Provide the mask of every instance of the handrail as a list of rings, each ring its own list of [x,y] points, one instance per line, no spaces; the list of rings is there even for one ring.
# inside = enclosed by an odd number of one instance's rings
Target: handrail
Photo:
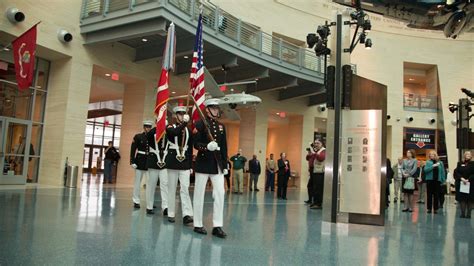
[[[243,21],[227,12],[212,4],[206,3],[202,3],[198,0],[84,0],[81,17],[83,19],[101,15],[105,17],[110,13],[121,10],[128,9],[132,13],[135,6],[151,2],[157,2],[161,7],[169,4],[180,10],[189,16],[191,20],[196,20],[199,15],[201,6],[203,10],[203,24],[207,27],[215,30],[216,34],[221,34],[236,41],[238,44],[275,58],[282,62],[290,63],[300,68],[308,69],[320,73],[324,72],[322,65],[321,58],[316,56],[313,51],[302,46],[299,46],[275,36],[261,31],[259,27]]]
[[[406,108],[411,108],[421,110],[438,110],[438,95],[426,95],[411,93],[404,93],[403,101],[405,109]]]

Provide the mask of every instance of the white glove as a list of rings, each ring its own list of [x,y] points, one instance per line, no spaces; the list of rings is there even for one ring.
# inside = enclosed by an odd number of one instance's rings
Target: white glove
[[[214,141],[212,141],[207,144],[207,148],[210,152],[211,151],[219,150],[218,144]]]
[[[184,114],[183,118],[183,122],[185,122],[186,123],[190,121],[190,116],[188,114]]]
[[[137,169],[138,166],[136,164],[132,164],[131,167],[135,169]]]
[[[193,169],[190,169],[190,174],[193,174]]]
[[[228,169],[223,169],[223,174],[226,175],[228,174]]]

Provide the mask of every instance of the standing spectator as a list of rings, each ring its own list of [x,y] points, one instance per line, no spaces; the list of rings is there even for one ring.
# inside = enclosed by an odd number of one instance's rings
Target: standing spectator
[[[445,181],[444,183],[440,183],[440,187],[439,204],[439,208],[442,209],[444,205],[445,200],[445,196],[447,193],[447,189],[448,189],[447,185],[447,181],[449,169],[447,168],[446,167],[445,176]]]
[[[115,164],[119,161],[120,157],[120,155],[113,145],[112,146],[113,142],[109,140],[108,145],[108,146],[105,151],[105,158],[104,163],[105,161],[104,170],[104,176],[103,183],[112,183],[112,169],[114,165]]]
[[[402,165],[403,163],[403,158],[399,156],[397,164],[395,164],[392,168],[392,169],[394,176],[393,180],[394,184],[394,203],[398,203],[397,202],[400,197],[400,201],[403,202],[403,197],[401,197],[400,186],[401,188],[403,173]]]
[[[237,154],[231,157],[230,159],[233,163],[233,184],[234,188],[233,189],[235,194],[239,193],[243,195],[243,172],[245,164],[248,160],[243,156],[241,155],[243,150],[239,149]]]
[[[461,218],[471,218],[471,203],[474,199],[474,190],[472,186],[474,183],[474,161],[472,161],[472,154],[469,150],[464,153],[463,161],[457,163],[457,167],[454,171],[455,184],[456,192],[456,200],[460,203],[461,209]],[[470,189],[469,193],[461,193],[460,189],[461,183],[470,184]]]
[[[274,154],[270,154],[270,158],[266,163],[266,168],[267,178],[265,187],[265,191],[269,191],[270,188],[273,193],[274,189],[274,185],[275,181],[274,180],[276,167],[276,163],[274,160]]]
[[[258,179],[261,172],[261,167],[256,155],[253,155],[253,157],[249,162],[250,181],[249,184],[249,190],[252,191],[252,181],[254,184],[254,186],[253,191],[254,189],[257,193],[259,190],[257,187]]]
[[[422,204],[426,203],[425,202],[424,200],[426,196],[425,194],[426,192],[426,188],[425,173],[423,170],[425,166],[426,162],[421,160],[419,162],[418,160],[419,167],[419,171],[417,179],[416,187],[418,190],[419,197],[417,203]]]
[[[286,153],[280,153],[280,158],[277,163],[278,165],[278,187],[277,198],[280,199],[287,200],[286,196],[287,192],[287,186],[289,177],[291,172],[290,163],[286,158]]]
[[[224,175],[225,179],[226,179],[227,187],[227,191],[230,192],[230,179],[231,171],[228,171],[227,174]],[[231,165],[230,161],[227,161],[227,169],[231,169]]]
[[[308,161],[308,165],[309,179],[307,185],[308,196],[308,200],[304,201],[307,204],[313,205],[315,201],[314,198],[313,190],[314,192],[313,186],[315,173],[314,172],[314,161],[316,157],[315,146],[314,142],[310,143],[310,147],[307,150],[306,160]]]
[[[325,151],[322,140],[318,139],[314,141],[313,145],[315,153],[315,158],[314,158],[312,170],[313,174],[312,195],[313,195],[314,201],[310,206],[311,209],[321,209],[322,207],[323,196],[324,186],[324,178],[325,166],[324,164],[326,152]]]
[[[387,168],[386,175],[386,207],[388,207],[390,202],[389,198],[390,196],[390,184],[392,183],[393,175],[394,177],[394,172],[391,167],[391,162],[389,158],[387,158],[386,161],[386,170]]]
[[[423,170],[425,174],[425,178],[427,185],[427,213],[431,213],[432,208],[435,214],[438,212],[439,197],[440,191],[440,183],[445,183],[445,171],[443,163],[439,159],[438,154],[434,151],[429,152],[429,159],[426,164]]]
[[[413,212],[413,193],[415,189],[415,180],[417,176],[416,174],[418,169],[417,165],[417,161],[415,158],[415,152],[412,148],[406,152],[407,159],[404,160],[402,166],[403,177],[402,180],[402,192],[404,193],[405,203],[405,209],[401,210],[404,212]]]

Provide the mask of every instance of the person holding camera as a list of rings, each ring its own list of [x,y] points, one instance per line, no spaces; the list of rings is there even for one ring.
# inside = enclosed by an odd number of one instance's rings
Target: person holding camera
[[[326,154],[324,146],[323,141],[317,138],[311,146],[313,150],[311,152],[313,157],[314,157],[310,174],[312,175],[312,186],[311,184],[312,191],[313,201],[309,208],[314,209],[321,209],[322,207],[324,184],[325,160]]]
[[[315,177],[316,173],[314,171],[314,163],[316,159],[317,153],[316,153],[322,146],[321,142],[318,140],[316,140],[312,143],[310,143],[310,147],[306,149],[307,151],[306,159],[308,162],[308,164],[309,178],[307,186],[308,194],[308,200],[304,202],[311,205],[315,204],[315,184],[314,186],[315,181]]]

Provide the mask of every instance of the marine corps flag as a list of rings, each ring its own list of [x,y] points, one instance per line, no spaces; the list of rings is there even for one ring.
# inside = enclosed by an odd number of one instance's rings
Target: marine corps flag
[[[19,90],[24,90],[29,88],[32,84],[34,73],[36,45],[37,29],[37,24],[36,24],[12,42],[13,51],[14,55],[14,61],[15,65],[16,79],[18,84]]]
[[[176,41],[175,28],[174,23],[171,23],[168,29],[168,33],[166,45],[163,56],[163,63],[160,77],[158,83],[158,91],[157,91],[155,108],[154,112],[156,117],[156,140],[158,141],[162,138],[165,133],[166,129],[167,107],[167,103],[169,99],[168,80],[169,82],[169,70],[174,68],[175,56],[175,47]]]

